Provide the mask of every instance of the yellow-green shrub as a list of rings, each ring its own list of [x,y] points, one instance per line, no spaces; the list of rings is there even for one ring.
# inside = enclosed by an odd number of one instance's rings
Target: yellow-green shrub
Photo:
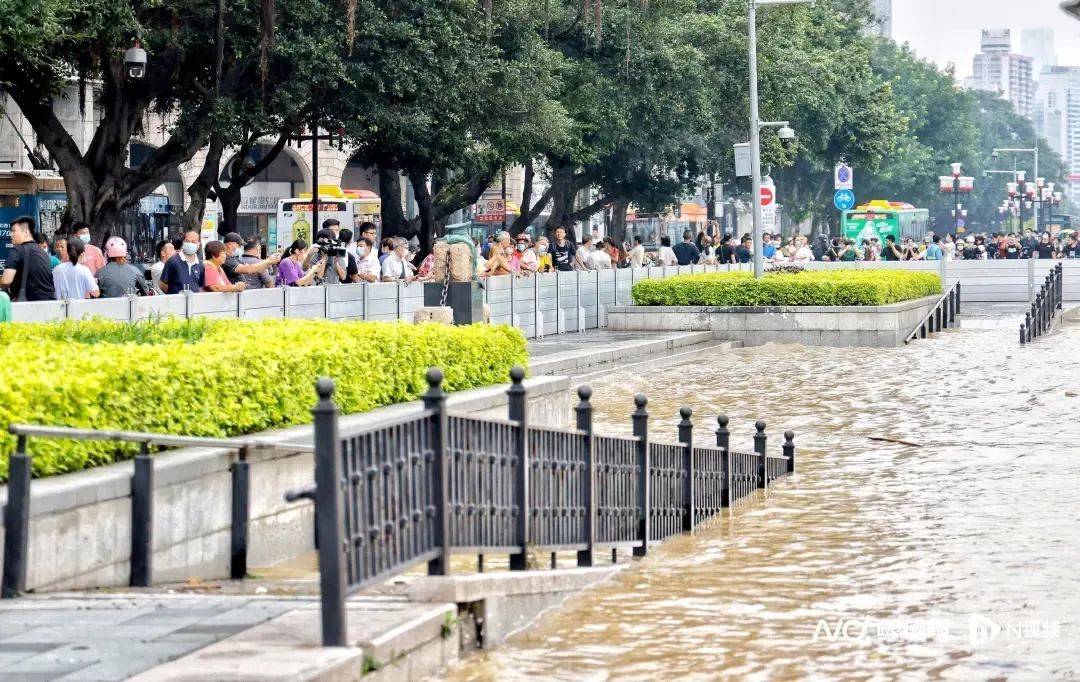
[[[894,270],[849,270],[807,271],[795,273],[770,273],[757,280],[749,273],[716,273],[682,276],[659,280],[647,280],[636,283],[631,291],[636,305],[661,306],[864,306],[882,305],[938,294],[942,291],[940,276],[931,273]]]
[[[346,415],[417,398],[426,388],[425,373],[429,366],[439,366],[445,374],[444,388],[451,391],[505,382],[511,366],[528,362],[524,335],[512,327],[479,325],[460,327],[431,324],[281,320],[259,321],[223,320],[208,322],[171,321],[133,325],[103,321],[72,322],[57,324],[9,324],[0,326],[0,362],[6,371],[0,390],[0,480],[6,480],[8,456],[15,445],[6,428],[13,422],[101,429],[107,428],[201,436],[235,436],[310,422],[315,397],[313,383],[318,376],[331,376],[337,383],[336,401]],[[31,438],[35,475],[52,475],[108,463],[132,454],[133,450],[106,443]]]

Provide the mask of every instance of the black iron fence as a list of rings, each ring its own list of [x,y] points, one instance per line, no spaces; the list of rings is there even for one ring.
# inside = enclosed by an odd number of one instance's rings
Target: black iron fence
[[[29,438],[45,438],[100,441],[140,444],[140,453],[134,458],[130,494],[131,504],[130,587],[150,587],[153,583],[154,460],[152,447],[206,447],[233,450],[238,454],[231,465],[230,577],[237,580],[246,576],[249,539],[250,501],[250,466],[247,455],[253,450],[281,450],[289,452],[311,452],[312,445],[284,444],[253,439],[230,439],[178,436],[139,432],[12,424],[8,431],[17,437],[16,448],[9,461],[8,499],[4,507],[4,544],[2,573],[0,577],[0,598],[15,598],[26,592],[30,537],[32,460],[28,447]]]
[[[346,646],[345,600],[348,594],[425,562],[430,575],[448,575],[451,553],[509,554],[511,570],[528,569],[530,554],[576,551],[578,566],[593,566],[599,552],[630,548],[636,556],[645,555],[652,544],[691,529],[729,505],[795,470],[794,434],[789,431],[779,454],[768,454],[765,422],[757,422],[753,453],[734,452],[729,446],[728,418],[720,416],[712,445],[698,445],[690,408],[682,408],[677,443],[658,443],[650,438],[646,396],[638,395],[632,415],[633,437],[608,436],[594,433],[590,388],[580,387],[575,428],[555,429],[528,424],[523,369],[512,371],[507,420],[448,414],[440,370],[428,370],[423,413],[361,432],[340,434],[332,380],[320,379],[315,417],[315,487],[286,494],[289,501],[307,498],[315,502],[320,574],[323,645]]]
[[[1063,304],[1062,292],[1063,276],[1063,266],[1059,262],[1046,276],[1032,303],[1029,311],[1025,313],[1025,322],[1020,325],[1020,344],[1029,343],[1049,331],[1058,310],[1062,310]]]
[[[956,316],[960,314],[961,302],[961,284],[958,280],[945,292],[934,306],[905,339],[904,343],[907,344],[918,338],[925,339],[932,333],[937,333],[950,327],[955,321]]]

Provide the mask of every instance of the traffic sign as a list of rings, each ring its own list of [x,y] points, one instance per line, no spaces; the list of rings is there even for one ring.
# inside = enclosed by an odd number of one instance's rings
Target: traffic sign
[[[853,192],[849,189],[837,189],[834,194],[834,206],[841,211],[846,211],[851,209],[855,206],[856,198]]]
[[[842,189],[853,190],[853,171],[850,166],[844,163],[840,163],[835,166],[834,173],[834,189]]]
[[[764,207],[768,206],[772,204],[774,200],[774,191],[772,188],[763,186],[761,189],[761,205]]]

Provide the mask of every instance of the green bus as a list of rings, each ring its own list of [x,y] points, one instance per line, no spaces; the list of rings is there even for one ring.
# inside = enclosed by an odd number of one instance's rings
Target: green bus
[[[876,237],[882,242],[891,233],[898,243],[905,237],[910,237],[917,241],[922,240],[929,230],[929,211],[898,202],[874,201],[859,206],[852,210],[844,211],[842,217],[842,236],[859,244],[861,240]]]

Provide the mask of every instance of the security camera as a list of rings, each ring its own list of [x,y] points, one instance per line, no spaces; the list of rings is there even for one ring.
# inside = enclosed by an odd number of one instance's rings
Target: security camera
[[[126,73],[128,78],[133,79],[140,79],[144,77],[146,69],[147,58],[145,50],[140,47],[132,47],[125,51],[124,58]]]
[[[782,126],[777,133],[778,137],[782,145],[785,149],[789,149],[794,143],[796,138],[796,134],[794,130],[787,126]]]

